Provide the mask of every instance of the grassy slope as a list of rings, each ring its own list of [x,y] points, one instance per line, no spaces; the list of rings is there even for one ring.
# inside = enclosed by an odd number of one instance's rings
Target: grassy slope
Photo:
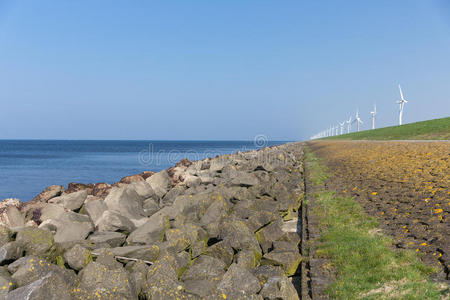
[[[450,117],[431,120],[407,124],[400,126],[394,126],[377,129],[358,132],[337,136],[326,138],[329,139],[339,139],[362,140],[414,140],[412,139],[421,140],[446,140],[450,139]]]
[[[391,239],[380,233],[376,219],[367,215],[355,200],[350,197],[337,197],[332,191],[322,190],[315,194],[317,207],[311,211],[319,217],[319,224],[322,233],[319,246],[315,254],[329,259],[337,272],[335,282],[327,289],[332,299],[441,299],[447,292],[446,287],[432,282],[428,279],[432,269],[423,265],[415,252],[404,250],[399,251],[394,249]],[[309,150],[306,154],[306,162],[310,169],[310,178],[313,184],[320,186],[329,175],[326,169],[314,155]]]

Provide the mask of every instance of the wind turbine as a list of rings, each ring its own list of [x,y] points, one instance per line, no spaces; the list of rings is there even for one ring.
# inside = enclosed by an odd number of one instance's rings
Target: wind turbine
[[[401,100],[396,103],[399,104],[399,125],[403,125],[402,124],[403,108],[405,103],[409,102],[408,101],[404,99],[404,98],[400,84],[399,85],[399,90],[401,98]]]
[[[345,120],[344,122],[340,123],[339,121],[340,129],[340,135],[344,134],[343,133],[344,126],[346,122]]]
[[[363,124],[363,121],[360,119],[359,114],[359,110],[357,110],[355,120],[352,122],[356,122],[357,128],[357,132],[361,131],[360,130],[360,124]]]
[[[351,127],[351,122],[352,124],[351,120],[352,118],[350,115],[349,120],[346,121],[347,125],[347,133],[350,133]]]
[[[374,110],[370,112],[370,113],[372,117],[372,129],[375,129],[375,123],[376,107],[376,103],[374,106]]]

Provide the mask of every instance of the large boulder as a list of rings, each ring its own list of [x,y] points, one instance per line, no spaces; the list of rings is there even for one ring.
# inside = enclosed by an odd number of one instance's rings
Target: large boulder
[[[41,202],[46,202],[51,199],[55,197],[60,196],[64,190],[64,187],[59,185],[53,185],[48,187],[33,199],[32,201]]]
[[[26,300],[30,299],[37,300],[72,300],[72,287],[75,281],[71,279],[67,280],[66,278],[60,276],[57,272],[51,271],[27,285],[21,287],[17,289],[13,290],[7,294],[5,299],[10,300]]]
[[[64,257],[65,262],[73,269],[77,271],[81,270],[83,268],[89,263],[92,261],[92,256],[90,251],[84,247],[78,244],[77,244],[69,250],[65,252],[63,257]]]
[[[117,268],[111,269],[104,265],[96,262],[91,262],[82,270],[80,272],[78,276],[80,281],[79,288],[79,296],[83,299],[94,299],[99,297],[103,299],[136,299],[137,297],[135,290],[131,283],[131,279],[127,271],[123,268]]]
[[[176,299],[177,297],[181,299],[184,294],[182,291],[183,287],[182,283],[178,281],[178,273],[174,265],[173,261],[173,257],[165,255],[148,268],[147,276],[147,280],[142,287],[142,293],[145,299],[162,299],[160,300],[169,299]]]
[[[289,278],[284,274],[283,270],[279,267],[268,265],[264,265],[266,266],[261,266],[255,269],[253,273],[258,279],[263,287],[259,293],[265,299],[273,300],[282,299],[289,299],[298,300],[299,298],[298,294],[294,286]]]
[[[7,293],[15,288],[15,285],[13,281],[9,272],[8,271],[6,266],[1,266],[0,269],[0,299],[5,299]]]
[[[18,199],[10,198],[4,200],[0,202],[0,225],[3,225],[7,227],[19,227],[24,226],[25,222],[25,218],[20,212],[18,208],[22,204]]]
[[[26,255],[34,255],[39,257],[46,258],[51,260],[55,258],[54,257],[56,249],[53,235],[50,231],[39,228],[31,227],[26,227],[19,230],[16,237],[16,242],[19,243],[24,250]]]
[[[0,248],[0,265],[2,265],[13,261],[21,257],[24,251],[22,247],[18,242],[14,241],[6,244],[1,247]]]
[[[8,272],[13,273],[11,277],[17,285],[17,286],[21,287],[29,284],[43,277],[49,273],[53,272],[59,277],[63,278],[65,282],[71,283],[73,286],[75,278],[75,273],[71,270],[66,269],[50,263],[49,261],[39,258],[35,256],[28,256],[20,258],[13,263],[8,266]]]
[[[113,188],[105,199],[105,203],[110,211],[116,212],[125,217],[129,219],[137,227],[141,225],[145,222],[145,215],[143,209],[143,202],[144,198],[138,194],[134,188],[130,186],[125,186],[123,187],[117,187]]]
[[[93,234],[89,236],[88,240],[96,244],[106,243],[111,247],[118,247],[124,244],[125,241],[127,236],[125,234],[118,232],[110,232],[106,231],[104,232],[96,232]]]
[[[159,172],[154,174],[146,179],[146,182],[150,184],[151,187],[155,193],[159,198],[162,198],[167,192],[170,184],[170,180],[168,172],[165,170]]]
[[[65,208],[60,205],[51,203],[45,203],[47,204],[43,204],[41,208],[38,208],[40,213],[39,221],[40,223],[39,224],[46,220],[51,219],[55,219],[65,212]]]
[[[156,242],[160,242],[163,240],[165,231],[169,228],[169,219],[164,213],[159,212],[154,214],[150,217],[146,223],[139,227],[130,234],[127,239],[127,243],[131,245],[138,244],[152,244]]]
[[[261,288],[260,284],[258,280],[254,275],[244,268],[236,264],[232,264],[228,269],[224,276],[222,280],[219,284],[217,288],[221,293],[227,295],[227,294],[236,293],[240,295],[242,299],[257,293]]]
[[[103,214],[108,208],[104,201],[102,200],[93,200],[89,201],[86,201],[86,202],[83,207],[83,212],[87,214],[91,219],[94,224],[97,225],[99,221]]]
[[[82,190],[75,192],[50,199],[48,202],[51,203],[58,204],[62,206],[66,209],[74,211],[74,210],[78,210],[83,204],[86,199],[87,195],[87,191],[85,190]]]
[[[0,246],[1,246],[11,241],[12,237],[12,233],[10,229],[8,227],[0,225]]]
[[[114,255],[120,257],[124,257],[143,260],[152,262],[156,260],[160,253],[160,247],[157,245],[145,245],[139,246],[129,246],[117,247],[109,249]]]
[[[260,230],[256,232],[256,236],[258,240],[264,253],[267,253],[270,248],[272,248],[272,243],[282,237],[285,234],[282,230],[282,222],[281,218],[278,218],[277,220],[264,227]]]
[[[72,212],[65,212],[56,219],[50,219],[43,222],[39,227],[51,231],[55,232],[54,238],[55,242],[60,243],[80,240],[84,240],[88,235],[88,234],[94,230],[94,226],[89,217],[88,216]]]
[[[118,213],[113,211],[108,210],[103,212],[102,216],[97,220],[96,227],[99,232],[112,231],[118,231],[128,233],[132,232],[136,227],[133,222],[132,222],[127,218]]]

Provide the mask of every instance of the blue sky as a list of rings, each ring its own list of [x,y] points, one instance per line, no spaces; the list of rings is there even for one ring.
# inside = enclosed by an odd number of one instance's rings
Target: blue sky
[[[369,125],[369,113],[375,101],[379,112],[377,126],[394,125],[397,117],[398,83],[402,84],[407,102],[404,114],[405,123],[450,115],[450,5],[445,1],[400,0],[396,1],[70,1],[0,1],[0,138],[89,139],[252,139],[255,135],[263,134],[274,140],[295,140],[304,139],[322,129],[345,119],[359,108],[366,129]]]

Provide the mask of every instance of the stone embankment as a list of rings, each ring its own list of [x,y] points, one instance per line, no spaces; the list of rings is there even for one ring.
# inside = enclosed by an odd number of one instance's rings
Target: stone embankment
[[[291,277],[296,274],[301,258],[299,251],[300,238],[295,225],[304,192],[302,154],[301,144],[293,143],[261,150],[222,156],[195,162],[183,160],[174,167],[157,173],[149,172],[126,177],[116,184],[70,184],[66,190],[61,186],[50,186],[30,202],[22,203],[14,199],[7,199],[0,203],[0,275],[0,299],[261,299],[299,299]]]

